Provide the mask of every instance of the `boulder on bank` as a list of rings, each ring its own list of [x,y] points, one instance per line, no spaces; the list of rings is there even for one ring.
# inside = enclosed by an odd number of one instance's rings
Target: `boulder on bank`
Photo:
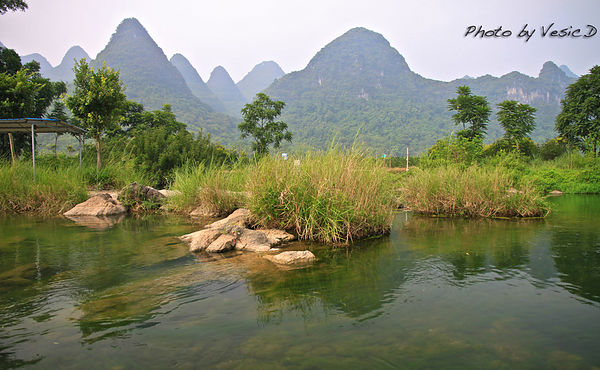
[[[256,230],[245,229],[240,233],[236,247],[237,250],[242,250],[256,252],[265,252],[270,250],[272,244],[269,241],[267,235],[263,232]]]
[[[261,229],[257,231],[263,232],[266,236],[268,240],[272,247],[286,242],[295,240],[295,236],[285,231],[276,229]]]
[[[249,224],[251,216],[250,210],[242,208],[235,211],[228,216],[224,219],[217,221],[205,226],[205,228],[220,229],[227,233],[236,226],[241,227],[245,227]]]
[[[316,258],[312,252],[308,251],[288,251],[273,255],[268,255],[264,257],[266,258],[274,263],[284,265],[291,265],[306,264],[314,262]]]
[[[202,206],[200,206],[190,212],[190,216],[193,217],[218,217],[220,213],[213,211],[212,211],[206,207]]]
[[[207,247],[206,251],[210,253],[220,253],[228,251],[233,249],[236,244],[236,240],[235,236],[228,234],[222,234]]]
[[[101,216],[118,215],[127,213],[127,209],[120,203],[111,197],[111,195],[106,193],[100,193],[90,198],[86,201],[77,205],[70,210],[64,213],[65,216]]]
[[[122,189],[119,193],[118,200],[128,207],[131,208],[158,209],[166,198],[161,192],[151,187],[138,184],[137,182],[133,182]]]
[[[559,190],[554,190],[550,192],[549,195],[554,196],[558,196],[563,195],[563,192]]]

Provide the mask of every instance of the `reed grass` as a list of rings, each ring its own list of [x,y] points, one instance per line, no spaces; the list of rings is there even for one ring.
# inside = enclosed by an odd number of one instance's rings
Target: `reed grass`
[[[33,179],[33,169],[30,162],[17,162],[13,165],[5,162],[0,164],[0,213],[33,213],[43,215],[50,215],[64,212],[76,204],[83,201],[87,198],[85,185],[82,179],[82,175],[78,168],[73,166],[53,168],[48,166],[38,165],[36,169],[36,180]]]
[[[172,189],[181,193],[170,198],[168,204],[170,209],[182,212],[188,212],[195,208],[202,207],[207,211],[220,215],[225,215],[232,212],[236,209],[244,206],[246,199],[244,191],[246,174],[247,170],[240,163],[233,166],[206,166],[202,164],[194,165],[188,164],[175,171],[175,178]]]
[[[395,204],[390,177],[383,163],[354,150],[348,151],[332,148],[325,152],[310,152],[298,159],[299,163],[292,160],[284,161],[276,157],[265,157],[249,169],[246,187],[249,196],[247,204],[256,217],[256,223],[261,226],[292,230],[298,235],[299,239],[312,240],[330,243],[348,243],[357,239],[389,233]]]
[[[456,166],[434,167],[426,171],[416,168],[410,174],[403,185],[403,200],[409,208],[419,213],[433,215],[473,217],[543,217],[550,211],[538,188],[533,183],[524,181],[516,188],[511,175],[501,168],[485,168],[477,166],[472,166],[462,169]]]

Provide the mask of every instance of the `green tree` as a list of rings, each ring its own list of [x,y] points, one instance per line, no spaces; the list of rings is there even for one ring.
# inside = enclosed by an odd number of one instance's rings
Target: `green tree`
[[[13,75],[22,68],[21,60],[18,54],[12,49],[4,48],[0,48],[0,73],[7,73]]]
[[[162,110],[141,113],[134,129],[126,133],[132,136],[130,146],[136,167],[148,175],[154,186],[164,187],[172,178],[174,169],[189,161],[196,163],[209,163],[218,166],[227,160],[235,158],[235,154],[228,151],[221,147],[210,142],[210,137],[200,131],[195,140],[193,135],[185,129],[185,124],[177,121],[174,113],[172,113],[170,105],[164,105]]]
[[[79,119],[81,124],[96,141],[97,161],[97,169],[101,168],[102,137],[106,131],[115,129],[118,125],[118,121],[121,114],[121,110],[127,102],[123,85],[119,77],[119,72],[107,67],[105,63],[99,70],[95,71],[84,58],[74,66],[75,77],[74,82],[74,93],[66,98],[65,102],[75,117]]]
[[[588,74],[582,76],[567,88],[565,98],[561,101],[562,105],[562,110],[556,119],[556,131],[571,144],[584,149],[592,150],[597,155],[598,144],[600,144],[600,66],[593,66]]]
[[[0,54],[0,118],[38,118],[44,116],[51,103],[59,96],[67,90],[64,82],[52,82],[39,74],[39,64],[35,61],[22,66],[18,54],[9,49],[1,49]],[[10,136],[0,134],[0,156],[7,156],[10,152],[10,142],[12,136],[12,143],[16,154],[31,148],[31,134],[14,134]]]
[[[245,138],[252,135],[254,141],[252,144],[252,148],[259,157],[269,152],[269,145],[273,144],[275,148],[279,147],[282,140],[292,141],[292,133],[287,130],[287,124],[282,121],[274,121],[280,114],[285,105],[284,101],[273,101],[265,93],[258,93],[253,102],[248,104],[241,110],[242,114],[243,120],[238,127],[242,133],[240,137]]]
[[[460,86],[457,90],[458,97],[452,99],[448,99],[448,107],[450,111],[456,111],[452,118],[456,125],[462,124],[463,129],[459,134],[470,139],[482,138],[486,132],[487,126],[491,112],[489,105],[486,98],[482,96],[472,95],[471,90],[468,86]]]
[[[535,127],[535,115],[536,109],[526,104],[522,104],[514,100],[506,100],[498,104],[499,110],[497,113],[497,117],[500,124],[505,129],[505,134],[504,136],[510,145],[515,145],[518,152],[519,150],[519,143],[522,139],[527,138],[529,133],[533,131]]]
[[[27,3],[23,0],[0,0],[0,14],[5,14],[8,10],[13,11],[20,10],[24,11],[28,7]]]

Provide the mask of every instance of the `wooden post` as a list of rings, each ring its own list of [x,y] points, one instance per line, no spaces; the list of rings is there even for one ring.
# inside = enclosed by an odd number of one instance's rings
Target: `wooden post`
[[[82,136],[81,134],[79,137],[79,166],[81,171],[82,165],[82,149],[84,144],[84,140]]]
[[[10,150],[12,164],[14,165],[15,161],[14,148],[13,138],[12,133],[8,133]]]
[[[406,153],[406,170],[408,173],[409,169],[409,149],[407,146]]]
[[[31,126],[31,131],[32,139],[31,137],[32,149],[32,154],[33,172],[33,179],[35,183],[36,176],[35,157],[35,131],[33,123]]]

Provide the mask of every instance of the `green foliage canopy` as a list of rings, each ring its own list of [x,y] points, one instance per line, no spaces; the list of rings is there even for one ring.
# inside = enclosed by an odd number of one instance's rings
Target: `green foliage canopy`
[[[536,109],[526,104],[522,104],[514,100],[506,100],[498,104],[499,110],[497,113],[497,117],[500,124],[505,129],[505,139],[511,144],[516,144],[517,148],[520,140],[525,138],[535,129],[535,115]]]
[[[23,0],[0,0],[0,15],[5,13],[10,10],[11,11],[21,10],[23,11],[28,8],[28,7],[27,3]]]
[[[118,119],[126,102],[123,84],[120,80],[118,71],[113,70],[104,64],[97,72],[83,59],[74,65],[75,78],[74,82],[75,88],[74,93],[66,98],[66,103],[73,115],[79,119],[82,126],[88,130],[88,134],[96,140],[97,158],[97,168],[101,168],[101,139],[105,131],[117,128]]]
[[[245,138],[251,135],[254,139],[252,148],[258,156],[269,153],[269,145],[273,144],[275,148],[279,147],[282,140],[292,141],[292,133],[287,130],[287,124],[282,121],[274,121],[280,114],[285,105],[284,101],[273,101],[265,93],[258,93],[252,103],[246,104],[242,111],[243,122],[238,125],[238,127],[242,133],[241,137]]]
[[[597,148],[600,141],[600,66],[593,66],[588,74],[582,76],[567,88],[566,95],[562,102],[562,110],[556,119],[556,129],[562,137],[570,143],[579,147],[585,150],[587,144],[588,148],[592,148],[593,152],[597,154]]]
[[[452,99],[448,99],[448,107],[450,111],[457,111],[451,118],[455,123],[464,125],[462,135],[470,139],[478,138],[482,138],[486,132],[487,126],[491,112],[487,98],[482,96],[472,95],[470,87],[466,86],[458,86],[457,91],[458,96]],[[466,124],[470,127],[465,127]]]
[[[42,77],[39,72],[39,63],[34,61],[22,66],[18,55],[12,49],[1,49],[0,54],[0,118],[36,118],[43,117],[54,100],[66,91],[66,85],[62,82],[52,82],[48,79]],[[31,134],[13,134],[16,155],[25,150],[31,149]],[[0,135],[0,156],[6,156],[10,153],[8,135]]]

